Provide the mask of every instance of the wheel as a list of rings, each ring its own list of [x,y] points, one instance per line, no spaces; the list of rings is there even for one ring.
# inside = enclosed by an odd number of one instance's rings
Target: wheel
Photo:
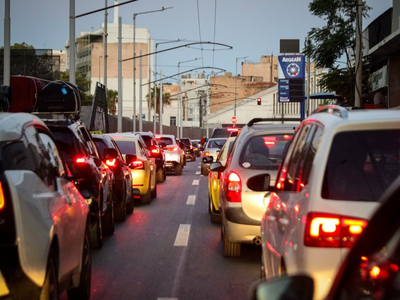
[[[151,198],[153,199],[157,197],[157,184],[155,184],[154,190],[151,191]]]
[[[183,166],[187,165],[186,164],[186,157],[184,157],[183,162]]]
[[[105,235],[111,235],[113,234],[115,230],[114,209],[114,204],[112,200],[111,199],[111,204],[105,215],[103,224],[103,231]]]
[[[134,201],[132,193],[127,193],[126,191],[126,198],[125,196],[126,202],[126,212],[129,213],[133,213],[134,209]]]
[[[51,250],[49,259],[47,264],[46,275],[45,281],[40,294],[40,300],[46,300],[59,299],[59,293],[58,278],[56,264],[53,253]]]
[[[91,256],[89,239],[88,232],[87,228],[85,232],[84,243],[82,253],[82,257],[81,270],[79,284],[77,287],[67,290],[67,295],[70,300],[74,299],[81,300],[89,300],[91,291]]]
[[[241,248],[241,244],[236,242],[230,242],[227,238],[225,232],[223,235],[223,255],[226,257],[236,257],[240,256]]]
[[[100,206],[97,211],[97,219],[94,223],[90,224],[90,233],[89,231],[90,237],[90,244],[92,248],[98,249],[102,247],[103,240],[101,239],[103,238],[102,231],[102,220]]]
[[[164,182],[165,179],[164,174],[163,168],[161,168],[157,170],[157,174],[156,178],[158,183],[160,183]]]
[[[194,154],[191,159],[191,161],[196,161],[196,156]]]
[[[143,204],[148,204],[150,203],[152,198],[151,197],[151,186],[149,181],[149,186],[148,190],[144,196],[141,196],[140,201]]]
[[[201,165],[201,175],[205,175],[204,176],[208,175],[208,171],[206,166],[205,165]]]
[[[177,175],[181,175],[182,173],[182,166],[181,164],[177,164],[175,167],[175,174]]]
[[[222,215],[214,209],[212,201],[209,195],[209,210],[210,218],[212,223],[221,223],[222,219]]]
[[[124,222],[126,219],[127,208],[126,205],[127,205],[126,198],[128,197],[125,197],[125,200],[121,202],[119,206],[115,208],[115,219],[120,222]]]

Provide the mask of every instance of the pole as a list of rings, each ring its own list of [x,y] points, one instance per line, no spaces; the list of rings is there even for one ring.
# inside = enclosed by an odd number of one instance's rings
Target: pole
[[[311,90],[310,92],[311,84],[311,75],[310,77],[311,71],[311,59],[309,55],[307,58],[307,67],[308,71],[307,78],[307,93],[306,110],[306,114],[307,118],[309,116],[310,102],[310,96]],[[309,37],[307,37],[307,42],[309,47],[311,45],[311,41]],[[316,75],[315,72],[315,68],[314,71],[314,76]]]
[[[123,89],[122,91],[123,86],[122,81],[122,19],[120,16],[118,19],[118,40],[118,91],[118,132],[122,132],[122,105],[123,99],[122,94],[123,96]]]
[[[4,46],[3,61],[4,65],[3,74],[3,81],[4,85],[9,86],[10,86],[10,72],[11,74],[10,67],[10,34],[11,30],[10,25],[10,0],[5,0],[5,6],[4,27]]]
[[[102,56],[99,56],[99,68],[98,66],[99,72],[99,83],[101,83],[101,78],[100,80],[101,76],[100,68],[101,64],[101,60]]]
[[[69,33],[69,46],[70,50],[69,57],[69,81],[73,84],[77,83],[76,82],[75,69],[75,0],[70,0],[70,17],[69,24],[70,28]]]
[[[142,132],[142,116],[143,112],[142,105],[142,69],[143,65],[142,64],[142,56],[140,59],[140,68],[139,91],[139,131]],[[142,50],[140,50],[140,55],[142,55]]]
[[[158,84],[154,83],[154,118],[153,122],[154,130],[154,134],[156,134],[156,130],[157,114],[157,85]],[[155,75],[154,73],[155,83],[157,80],[157,54],[155,57]],[[157,53],[157,48],[158,44],[157,42],[155,47],[156,51]]]
[[[236,67],[235,84],[235,94],[234,111],[234,116],[236,117],[237,96],[237,75],[238,77],[237,70],[237,64],[239,59],[245,59],[249,56],[244,56],[246,57],[237,57],[236,60]]]
[[[160,82],[160,104],[159,108],[160,112],[159,114],[160,118],[160,134],[163,134],[163,121],[162,116],[163,104],[162,106],[163,100],[163,93],[162,76],[162,71],[160,68],[160,77],[161,81]]]
[[[132,116],[133,124],[133,132],[137,131],[136,130],[136,58],[135,45],[136,45],[135,41],[136,37],[136,15],[138,14],[133,14],[133,118]]]
[[[108,14],[107,9],[105,9],[104,14],[105,12],[104,29],[104,35],[103,39],[104,43],[104,54],[103,58],[104,62],[104,76],[103,83],[105,87],[106,91],[107,89],[107,44],[108,30],[107,23],[108,25],[108,20],[107,18]],[[108,8],[107,7],[107,0],[105,0],[105,8]]]
[[[362,87],[362,36],[361,32],[362,26],[362,0],[357,0],[357,4],[356,25],[356,75],[355,100],[355,104],[354,102],[355,107],[361,107]]]

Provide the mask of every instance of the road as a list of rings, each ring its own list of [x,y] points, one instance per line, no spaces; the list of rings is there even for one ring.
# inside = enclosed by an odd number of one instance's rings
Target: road
[[[91,299],[116,299],[120,300],[129,299],[164,299],[205,299],[209,300],[216,299],[248,299],[249,286],[259,279],[261,248],[254,245],[243,245],[241,258],[224,258],[222,254],[222,241],[220,235],[220,225],[211,223],[208,208],[207,176],[200,176],[200,158],[194,162],[187,162],[180,177],[169,173],[165,182],[157,186],[158,196],[148,205],[137,205],[132,215],[123,223],[117,223],[114,235],[105,238],[103,248],[92,251],[92,284]],[[67,299],[65,292],[60,299]]]

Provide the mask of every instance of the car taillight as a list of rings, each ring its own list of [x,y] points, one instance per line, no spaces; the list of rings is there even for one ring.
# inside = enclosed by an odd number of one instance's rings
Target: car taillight
[[[204,156],[209,156],[210,154],[210,152],[206,151],[205,153],[204,151]]]
[[[193,149],[193,147],[194,146],[190,145],[190,149]]]
[[[151,153],[155,154],[159,154],[160,152],[161,151],[157,148],[153,148],[151,151]]]
[[[5,204],[5,200],[3,188],[1,182],[0,183],[0,210],[4,209]]]
[[[79,164],[83,164],[87,162],[87,161],[86,157],[77,157],[75,160],[76,163]]]
[[[305,246],[316,247],[341,248],[348,248],[352,247],[357,239],[360,235],[367,224],[367,220],[344,216],[330,214],[313,212],[308,214],[305,232],[304,241]]]
[[[226,200],[229,202],[241,202],[241,180],[238,174],[232,172],[228,175],[227,179],[226,192]]]
[[[106,160],[105,162],[107,166],[113,167],[116,166],[116,159],[109,159],[111,160]]]
[[[286,179],[287,174],[287,170],[285,168],[281,168],[283,169],[279,172],[280,175],[277,181],[276,182],[276,188],[279,190],[284,190],[284,183]],[[281,164],[280,167],[282,166]]]
[[[131,162],[131,167],[132,165],[133,169],[144,169],[144,165],[143,161],[138,160],[136,161]]]

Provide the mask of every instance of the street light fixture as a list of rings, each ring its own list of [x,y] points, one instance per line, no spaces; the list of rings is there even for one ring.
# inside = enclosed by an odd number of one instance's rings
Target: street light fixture
[[[146,14],[156,12],[160,12],[173,7],[163,7],[159,10],[147,11],[133,14],[133,65],[133,131],[136,131],[136,59],[135,61],[136,55],[135,49],[136,31],[136,19],[137,15]],[[139,100],[142,101],[142,99]]]
[[[239,59],[245,59],[249,57],[247,56],[243,57],[236,57],[236,67],[235,84],[235,94],[234,111],[234,115],[236,118],[236,109],[237,93],[237,64]]]
[[[177,137],[182,137],[183,131],[182,126],[183,128],[183,108],[182,93],[180,93],[179,98],[178,110],[178,114],[179,126],[177,126]],[[199,58],[196,57],[196,58],[189,60],[178,62],[177,69],[178,70],[177,74],[181,73],[180,72],[180,64],[183,63],[195,61],[199,59]],[[181,76],[178,75],[178,82],[179,92],[181,92]]]

